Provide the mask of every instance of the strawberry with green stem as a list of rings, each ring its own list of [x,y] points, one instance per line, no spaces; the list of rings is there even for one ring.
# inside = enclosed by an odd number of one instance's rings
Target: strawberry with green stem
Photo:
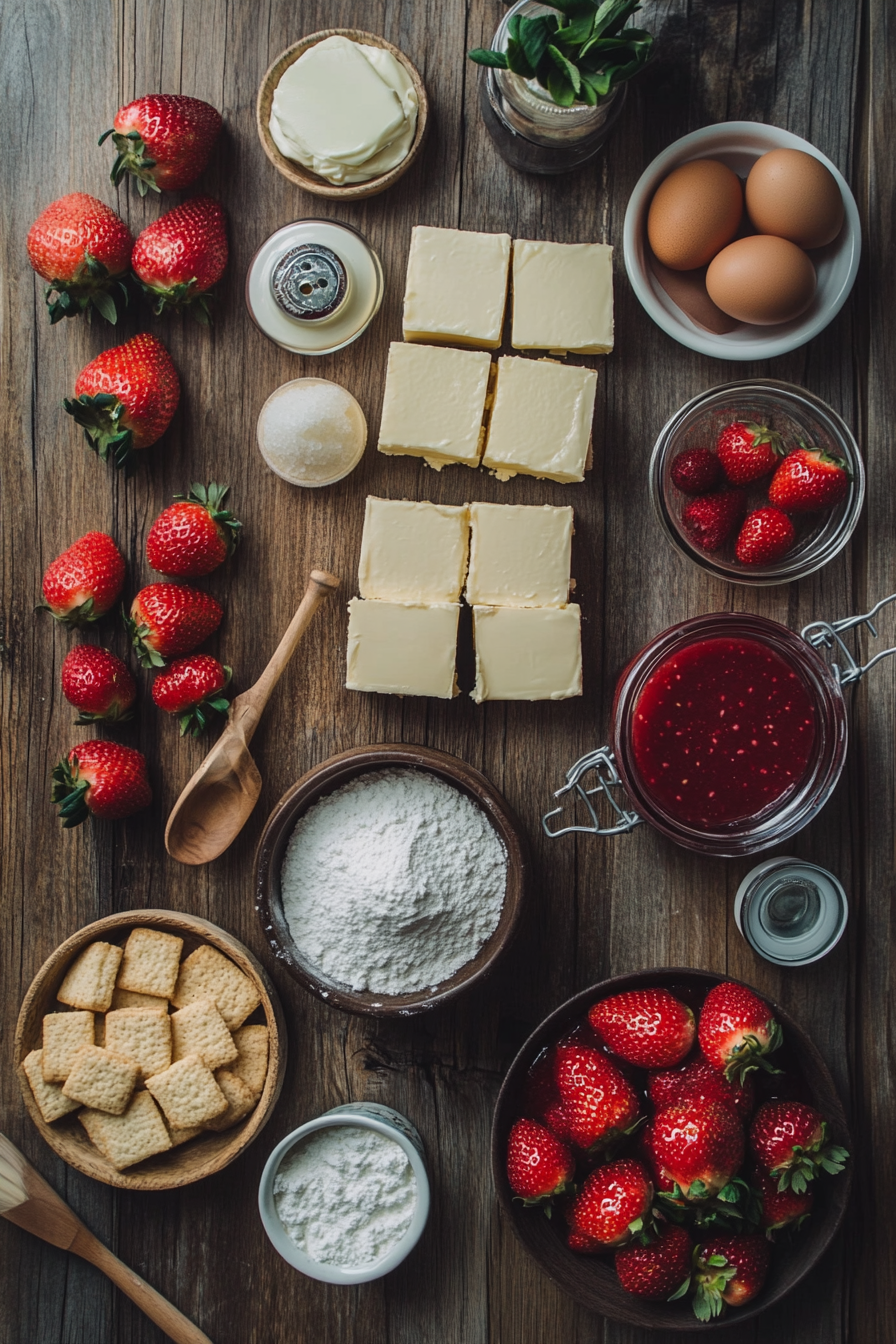
[[[743,522],[735,546],[735,556],[742,565],[772,565],[784,557],[792,548],[796,539],[796,530],[788,515],[778,508],[765,506],[751,512]]]
[[[537,1122],[525,1118],[515,1121],[508,1138],[506,1169],[509,1183],[516,1197],[527,1205],[542,1205],[547,1216],[551,1216],[551,1200],[565,1193],[570,1187],[574,1176],[575,1164],[571,1150],[545,1127]]]
[[[760,1068],[772,1073],[780,1072],[771,1063],[767,1057],[782,1045],[783,1035],[768,1005],[750,989],[734,982],[722,982],[711,989],[703,1003],[698,1024],[698,1039],[704,1056],[712,1067],[723,1073],[729,1081],[742,1082],[749,1072]]]
[[[43,576],[42,589],[44,600],[36,609],[47,610],[60,622],[74,628],[95,622],[111,609],[121,593],[125,576],[125,561],[113,539],[102,532],[94,531],[86,534],[73,543],[52,562]]]
[[[737,421],[726,427],[719,436],[716,446],[716,453],[727,478],[735,486],[746,485],[770,473],[778,465],[784,452],[784,447],[781,435],[767,426],[754,423]]]
[[[223,616],[223,607],[209,594],[187,586],[169,583],[155,583],[142,588],[133,601],[129,617],[125,617],[125,624],[143,667],[162,667],[167,660],[189,653],[218,629]]]
[[[151,303],[156,315],[187,310],[201,323],[208,324],[210,320],[209,302],[213,297],[211,288],[221,279],[228,261],[228,248],[223,207],[216,201],[206,196],[188,201],[163,215],[140,234],[134,247],[131,261],[132,269]]]
[[[751,1075],[747,1074],[742,1083],[730,1081],[699,1054],[681,1068],[650,1073],[647,1080],[648,1095],[655,1108],[660,1110],[676,1102],[690,1099],[720,1104],[734,1110],[743,1121],[749,1119],[755,1106],[755,1085]]]
[[[146,760],[139,751],[112,741],[90,740],[77,745],[53,768],[51,800],[58,805],[63,827],[67,829],[80,825],[91,815],[108,820],[119,820],[145,808],[151,803],[152,795],[146,773]]]
[[[164,510],[154,522],[147,537],[146,546],[147,560],[152,569],[173,577],[199,577],[210,573],[231,555],[240,537],[241,524],[224,505],[230,487],[212,482],[205,486],[197,482],[192,484],[187,495],[175,497],[175,502]]]
[[[769,500],[772,505],[788,513],[801,513],[831,508],[842,501],[847,494],[852,473],[844,458],[826,452],[821,448],[801,442],[800,447],[787,455],[778,467],[769,487]]]
[[[152,334],[140,334],[119,346],[101,353],[83,368],[75,383],[74,398],[63,402],[64,408],[84,430],[88,445],[105,461],[111,460],[116,467],[130,467],[132,452],[151,446],[163,435],[176,411],[180,397],[180,385],[175,367],[164,345]]]
[[[128,304],[128,292],[125,281],[134,243],[131,233],[118,215],[101,201],[85,193],[77,192],[58,199],[42,211],[29,230],[26,245],[31,267],[48,283],[45,293],[51,324],[84,313],[90,321],[94,309],[111,324],[118,322],[119,310]]]
[[[746,495],[743,490],[731,489],[693,499],[682,512],[680,521],[685,532],[696,545],[709,553],[719,550],[731,534],[746,512]]]
[[[722,1194],[743,1163],[745,1146],[743,1130],[739,1120],[732,1110],[716,1104],[688,1100],[675,1103],[656,1114],[646,1129],[648,1150],[661,1178],[661,1189],[667,1189],[671,1183],[673,1199],[682,1198],[690,1202],[702,1202]]]
[[[720,1236],[706,1240],[695,1249],[693,1279],[694,1291],[693,1312],[700,1321],[709,1321],[723,1314],[726,1306],[738,1307],[746,1305],[761,1291],[767,1274],[770,1257],[770,1244],[762,1234],[752,1234]]]
[[[652,1208],[654,1189],[646,1168],[639,1162],[630,1158],[622,1158],[595,1169],[587,1177],[580,1192],[576,1196],[568,1213],[568,1220],[573,1231],[596,1242],[602,1247],[609,1249],[624,1246],[637,1237],[648,1241],[653,1229]]]
[[[153,702],[166,713],[180,715],[180,734],[198,736],[204,731],[213,715],[227,713],[231,699],[223,693],[231,681],[232,671],[210,655],[194,654],[174,661],[156,677],[152,689]]]
[[[577,1041],[572,1040],[558,1043],[555,1055],[555,1078],[568,1122],[571,1142],[590,1154],[606,1150],[624,1136],[633,1132],[640,1120],[640,1108],[637,1094],[631,1084],[600,1050]]]
[[[130,720],[136,695],[136,687],[133,676],[124,662],[108,650],[94,645],[84,644],[71,649],[64,659],[61,670],[62,691],[67,701],[80,711],[76,724],[82,725],[102,720],[112,724]]]
[[[152,94],[143,96],[120,108],[115,116],[112,127],[99,138],[100,145],[111,135],[117,154],[110,174],[113,184],[118,185],[127,173],[134,176],[140,193],[180,190],[190,185],[203,171],[222,128],[222,118],[217,110],[204,101],[184,95]]]
[[[759,1169],[754,1174],[753,1183],[759,1202],[759,1223],[766,1236],[772,1239],[775,1233],[785,1228],[797,1230],[811,1213],[814,1201],[813,1190],[808,1189],[798,1193],[790,1187],[779,1191],[777,1178]]]
[[[664,988],[651,988],[624,992],[600,1001],[592,1006],[588,1013],[588,1019],[596,1034],[611,1051],[627,1062],[645,1068],[671,1067],[681,1062],[692,1048],[697,1033],[693,1012]]]
[[[840,1174],[849,1155],[846,1149],[829,1141],[828,1123],[817,1110],[801,1102],[780,1100],[765,1103],[757,1112],[750,1129],[750,1145],[759,1166],[777,1181],[780,1192],[791,1189],[798,1194],[805,1192],[809,1184],[822,1170],[834,1176]]]
[[[659,1227],[657,1239],[645,1245],[637,1241],[616,1251],[614,1263],[619,1282],[626,1292],[651,1301],[671,1301],[684,1297],[690,1286],[691,1278],[693,1243],[687,1230],[674,1224],[664,1223]]]

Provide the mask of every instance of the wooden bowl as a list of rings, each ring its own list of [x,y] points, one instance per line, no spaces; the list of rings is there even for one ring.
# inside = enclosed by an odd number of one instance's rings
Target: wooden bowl
[[[565,1221],[557,1212],[549,1221],[539,1208],[525,1207],[512,1194],[506,1174],[506,1150],[509,1131],[522,1112],[522,1094],[527,1072],[538,1055],[584,1018],[589,1007],[599,999],[625,991],[653,987],[667,987],[696,1011],[709,989],[731,978],[695,969],[664,968],[613,977],[574,996],[543,1021],[524,1044],[508,1070],[498,1097],[492,1128],[492,1170],[498,1200],[519,1240],[545,1273],[580,1304],[611,1319],[642,1328],[675,1331],[700,1331],[748,1322],[781,1300],[808,1274],[830,1244],[843,1219],[852,1183],[852,1161],[838,1178],[822,1177],[816,1182],[814,1212],[792,1240],[776,1242],[766,1283],[758,1298],[741,1308],[728,1310],[723,1317],[704,1324],[696,1321],[689,1302],[651,1302],[624,1292],[616,1277],[611,1256],[589,1256],[570,1251],[564,1241]],[[784,1031],[784,1045],[774,1057],[804,1101],[816,1107],[828,1120],[833,1139],[853,1153],[844,1112],[829,1070],[808,1035],[784,1009],[766,997]]]
[[[351,201],[372,197],[388,189],[408,170],[421,151],[428,128],[428,99],[421,75],[403,52],[380,36],[351,28],[332,28],[313,33],[290,46],[274,62],[265,74],[258,93],[256,112],[257,131],[265,153],[278,172],[295,185],[312,194],[334,200]],[[401,63],[412,81],[418,100],[418,109],[416,133],[406,157],[391,170],[367,181],[337,185],[329,182],[301,164],[282,155],[273,140],[269,126],[271,109],[274,92],[285,70],[312,46],[336,34],[354,41],[386,50]]]
[[[514,934],[529,877],[529,862],[523,828],[501,795],[479,771],[455,756],[416,745],[387,744],[362,747],[335,755],[305,774],[280,800],[268,820],[256,851],[256,907],[275,955],[304,987],[327,1004],[353,1013],[385,1017],[408,1017],[442,1005],[486,978]],[[492,936],[481,947],[475,957],[433,991],[429,989],[400,995],[386,995],[352,989],[328,978],[303,958],[293,941],[281,906],[280,873],[286,848],[298,819],[315,803],[363,774],[386,768],[414,769],[434,775],[469,797],[484,812],[503,843],[507,854],[507,884],[501,918]]]
[[[130,1190],[165,1190],[187,1185],[211,1175],[230,1164],[254,1141],[269,1119],[280,1094],[286,1069],[287,1037],[282,1008],[267,973],[247,948],[224,930],[199,917],[166,910],[134,910],[111,915],[85,926],[59,946],[42,966],[25,995],[19,1015],[14,1042],[14,1062],[27,1109],[44,1139],[62,1159],[83,1173],[106,1184]],[[47,1125],[37,1106],[22,1065],[23,1058],[41,1043],[41,1022],[44,1014],[58,1009],[55,996],[71,961],[94,940],[122,943],[134,927],[154,928],[183,937],[185,955],[206,942],[230,958],[258,989],[262,1002],[247,1021],[263,1020],[269,1030],[269,1066],[264,1088],[256,1107],[243,1122],[224,1132],[210,1133],[119,1172],[89,1140],[75,1113]]]

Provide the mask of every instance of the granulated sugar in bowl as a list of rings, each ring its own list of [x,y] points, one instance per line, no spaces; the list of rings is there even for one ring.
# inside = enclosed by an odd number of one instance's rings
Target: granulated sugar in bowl
[[[367,435],[366,419],[356,399],[342,385],[320,378],[306,377],[283,384],[270,395],[261,410],[257,425],[257,440],[260,453],[271,470],[292,484],[309,487],[318,487],[332,484],[348,475],[358,464],[365,450]]]

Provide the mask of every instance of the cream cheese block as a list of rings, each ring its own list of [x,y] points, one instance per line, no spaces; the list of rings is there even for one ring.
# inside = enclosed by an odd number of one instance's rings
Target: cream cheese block
[[[451,506],[382,498],[367,497],[358,574],[359,591],[362,598],[390,602],[455,603],[459,601],[467,566],[469,531],[469,514],[467,506]]]
[[[496,349],[501,343],[511,249],[511,236],[416,225],[412,231],[403,310],[403,335],[407,342],[431,342]]]
[[[496,389],[482,465],[493,470],[502,480],[519,473],[565,482],[582,482],[589,450],[598,375],[594,370],[543,360],[507,356],[499,358]]]
[[[596,243],[563,244],[540,241],[515,240],[513,250],[512,346],[517,349],[542,349],[557,353],[597,354],[612,352],[614,340],[612,246]]]
[[[491,606],[473,606],[473,628],[476,657],[476,681],[471,697],[478,703],[487,700],[560,700],[582,694],[582,661],[579,605],[555,608],[534,608]]]
[[[451,699],[458,693],[455,672],[459,604],[431,604],[395,603],[354,598],[349,603],[349,616],[346,687],[351,690],[408,695],[417,695]]]
[[[421,456],[436,470],[449,463],[459,462],[475,468],[478,464],[484,437],[483,423],[489,389],[491,358],[486,352],[394,342],[390,345],[378,446],[383,454]]]
[[[466,600],[473,606],[556,607],[565,605],[569,598],[573,512],[571,507],[501,505],[474,502],[470,507],[471,534],[470,563],[465,592]]]

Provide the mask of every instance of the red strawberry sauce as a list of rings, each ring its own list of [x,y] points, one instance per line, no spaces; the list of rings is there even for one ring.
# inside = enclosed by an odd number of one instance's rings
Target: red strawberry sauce
[[[713,826],[742,820],[762,812],[798,784],[806,770],[817,732],[815,707],[803,682],[781,657],[759,641],[745,638],[718,638],[695,642],[671,656],[648,678],[635,707],[632,735],[634,756],[645,787],[668,814],[684,823]]]

